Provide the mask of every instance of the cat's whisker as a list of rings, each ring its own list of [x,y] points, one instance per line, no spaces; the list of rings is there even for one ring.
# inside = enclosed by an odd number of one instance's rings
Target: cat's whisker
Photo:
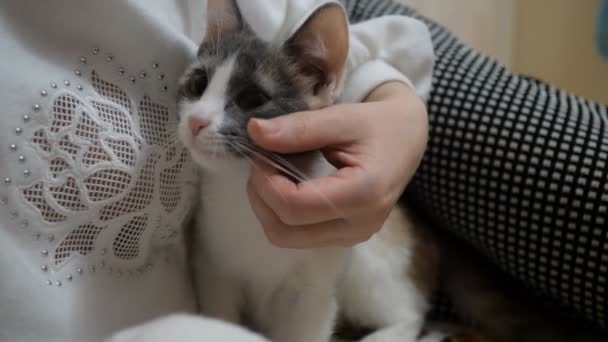
[[[265,155],[259,154],[253,151],[251,151],[263,161],[276,168],[280,171],[297,180],[301,182],[305,182],[309,180],[309,178],[305,176],[300,176],[303,174],[292,165],[288,163],[286,167],[278,164],[274,161],[270,159]],[[314,187],[313,189],[331,208],[338,216],[343,218],[347,216],[318,188]],[[248,156],[247,159],[252,160]],[[253,161],[250,162],[255,165]]]
[[[242,147],[245,148],[257,156],[263,157],[264,161],[275,167],[288,169],[288,173],[294,173],[296,178],[300,181],[306,181],[307,177],[302,173],[294,166],[285,160],[281,159],[277,155],[263,150],[251,145],[241,143]]]
[[[242,143],[244,147],[249,149],[253,153],[259,156],[263,156],[266,162],[292,177],[301,182],[309,181],[309,177],[302,172],[295,166],[285,159],[274,153],[266,151],[254,145],[247,143]]]
[[[245,141],[245,143],[241,142],[241,147],[247,149],[263,161],[296,180],[300,182],[306,182],[312,180],[295,166],[285,159],[273,153],[271,153],[260,148]],[[317,187],[312,188],[331,208],[339,217],[343,218],[347,217],[344,212],[343,212]]]
[[[278,164],[264,155],[257,154],[256,152],[251,152],[253,153],[264,162],[274,167],[278,170],[298,181],[301,183],[307,182],[311,180],[308,176],[304,175],[303,173],[290,163],[286,161],[286,165],[284,166]],[[334,202],[317,186],[313,186],[312,188],[314,192],[318,194],[323,201],[333,210],[337,217],[343,218],[347,217],[345,213],[336,206]]]
[[[228,143],[234,148],[236,152],[240,154],[248,163],[252,165],[252,167],[256,168],[258,167],[254,160],[246,153],[240,149],[243,147],[238,145],[233,142]],[[286,198],[282,195],[284,194],[279,193],[279,194],[284,202],[286,202]],[[270,181],[270,177],[264,174],[265,178]]]
[[[272,155],[262,150],[258,150],[249,145],[244,144],[240,143],[241,147],[248,150],[248,151],[256,156],[268,164],[276,168],[299,181],[307,181],[306,177],[299,173],[297,169],[291,165],[287,164],[274,160],[273,161]]]

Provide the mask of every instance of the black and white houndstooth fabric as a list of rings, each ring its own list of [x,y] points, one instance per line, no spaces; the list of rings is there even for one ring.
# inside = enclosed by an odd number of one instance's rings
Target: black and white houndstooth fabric
[[[468,47],[438,24],[422,18],[429,25],[438,58],[434,80],[434,90],[428,103],[431,123],[431,136],[428,153],[411,188],[416,200],[435,216],[442,227],[459,234],[508,272],[538,292],[557,300],[604,327],[608,326],[608,108],[564,92],[538,81],[512,74],[494,60]],[[344,0],[353,22],[388,14],[416,15],[411,9],[390,0]]]

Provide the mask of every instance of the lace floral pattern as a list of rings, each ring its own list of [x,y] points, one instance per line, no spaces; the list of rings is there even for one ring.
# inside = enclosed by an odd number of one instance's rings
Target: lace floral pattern
[[[36,118],[31,124],[31,133],[24,135],[35,159],[41,161],[40,177],[32,177],[16,187],[18,195],[30,213],[29,222],[36,222],[54,232],[49,240],[53,248],[42,253],[53,259],[42,270],[59,272],[69,264],[80,273],[87,264],[93,269],[107,267],[115,271],[133,273],[149,266],[148,254],[152,247],[173,244],[179,235],[180,228],[189,210],[194,189],[195,174],[187,151],[176,139],[177,116],[174,105],[145,94],[129,94],[129,87],[121,87],[119,82],[111,82],[104,78],[103,73],[92,69],[76,73],[91,88],[75,87],[66,81],[62,88],[53,83],[54,92],[44,95],[48,103],[41,106]]]

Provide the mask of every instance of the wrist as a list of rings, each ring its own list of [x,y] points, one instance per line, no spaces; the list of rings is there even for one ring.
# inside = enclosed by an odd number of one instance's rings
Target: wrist
[[[405,99],[418,98],[414,91],[410,87],[403,83],[398,81],[390,81],[380,85],[374,89],[365,97],[364,102],[376,102],[399,98],[400,99]]]

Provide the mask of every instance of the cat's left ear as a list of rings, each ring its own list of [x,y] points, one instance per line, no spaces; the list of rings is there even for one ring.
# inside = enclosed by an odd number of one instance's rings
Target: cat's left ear
[[[324,6],[315,11],[308,19],[288,41],[285,46],[289,53],[297,62],[302,72],[313,79],[313,95],[331,102],[335,100],[340,90],[344,76],[349,48],[349,34],[348,19],[344,8],[335,2]]]
[[[207,0],[207,27],[204,41],[216,43],[221,40],[223,35],[238,32],[243,29],[243,21],[235,0]]]

